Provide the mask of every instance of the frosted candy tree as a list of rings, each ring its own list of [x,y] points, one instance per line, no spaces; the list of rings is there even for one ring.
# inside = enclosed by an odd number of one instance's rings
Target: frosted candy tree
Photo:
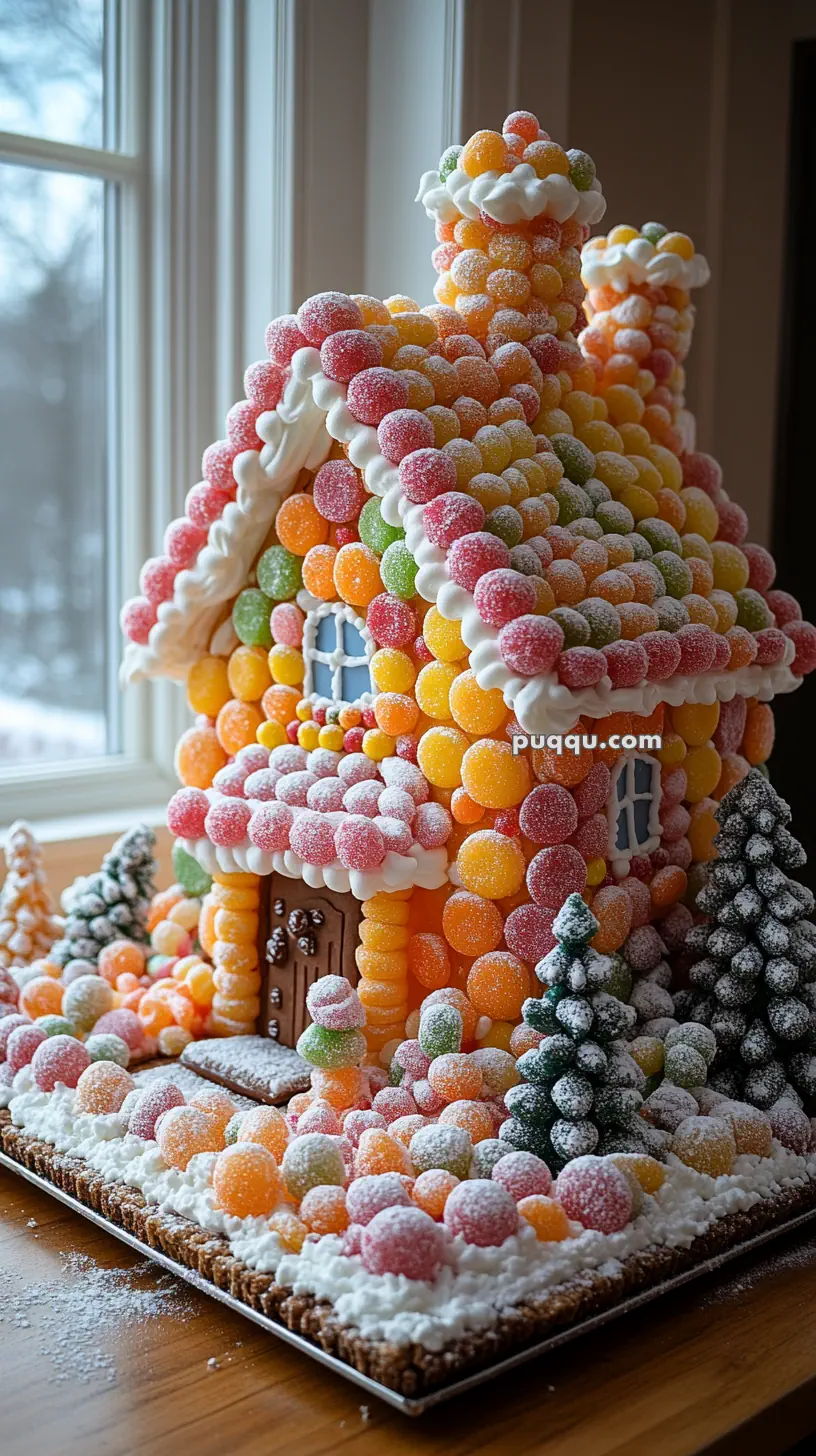
[[[73,959],[85,959],[95,962],[102,948],[111,941],[126,938],[142,942],[147,940],[146,926],[150,900],[156,889],[154,878],[157,865],[152,855],[156,836],[143,824],[127,831],[104,857],[100,870],[89,876],[79,878],[63,896],[63,904],[67,914],[62,939],[53,946],[53,957],[63,965]]]
[[[56,911],[48,886],[42,860],[42,850],[29,826],[22,820],[11,825],[5,848],[7,872],[0,896],[0,968],[24,967],[39,958],[47,955],[61,931],[62,922]]]

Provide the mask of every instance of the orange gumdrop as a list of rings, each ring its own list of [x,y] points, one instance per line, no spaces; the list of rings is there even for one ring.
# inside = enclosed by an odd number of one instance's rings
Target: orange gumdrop
[[[227,754],[219,739],[214,727],[203,725],[188,729],[179,740],[176,748],[175,765],[177,775],[184,786],[205,789],[211,787],[215,774],[227,764]]]
[[[653,906],[658,910],[665,910],[682,898],[687,886],[687,875],[679,866],[668,865],[656,873],[650,884],[650,893]]]
[[[453,1188],[457,1186],[460,1180],[452,1173],[444,1169],[430,1169],[420,1174],[415,1181],[411,1190],[411,1197],[414,1203],[438,1222],[442,1218],[446,1201]]]
[[[346,1194],[344,1189],[335,1185],[317,1185],[308,1190],[301,1202],[299,1212],[302,1220],[311,1232],[319,1235],[342,1232],[349,1226],[349,1218],[346,1206]]]
[[[336,1109],[346,1109],[361,1095],[363,1080],[360,1067],[347,1067],[330,1071],[313,1067],[311,1075],[312,1088],[315,1095],[326,1100]]]
[[[407,949],[409,970],[420,985],[431,990],[446,986],[450,980],[451,970],[447,946],[444,938],[437,934],[419,932],[410,938]]]
[[[726,793],[746,776],[750,770],[750,765],[745,757],[735,753],[723,755],[720,778],[712,796],[718,801],[723,798]]]
[[[256,742],[257,729],[264,720],[262,713],[255,703],[231,699],[221,708],[216,721],[216,731],[220,744],[228,754],[233,755],[239,753],[240,749]]]
[[[407,1149],[400,1141],[383,1130],[376,1128],[368,1128],[361,1135],[354,1161],[355,1177],[392,1172],[412,1175],[413,1169]]]
[[[217,1088],[208,1088],[192,1096],[189,1105],[197,1107],[212,1119],[222,1133],[231,1119],[235,1115],[236,1109],[235,1105],[225,1091]]]
[[[144,974],[145,960],[143,948],[132,941],[124,940],[117,940],[111,942],[100,951],[97,964],[98,974],[108,981],[111,985],[115,985],[118,976],[127,973],[137,976]]]
[[[608,954],[618,950],[622,946],[630,931],[632,919],[632,903],[629,896],[623,889],[616,885],[602,888],[595,895],[592,902],[592,912],[601,927],[590,943],[595,950],[603,954]]]
[[[705,798],[691,808],[691,822],[686,834],[692,850],[693,861],[697,863],[706,863],[718,857],[713,841],[719,827],[714,812],[717,806],[713,799]]]
[[[19,996],[19,1011],[33,1018],[51,1014],[60,1015],[64,988],[60,982],[48,976],[42,975],[33,978],[21,988]]]
[[[554,749],[533,749],[531,753],[533,769],[536,776],[541,782],[552,782],[567,787],[573,787],[583,780],[592,768],[594,760],[593,750],[582,748],[577,755],[565,750],[560,754]],[[573,732],[579,733],[583,730],[577,725]]]
[[[767,703],[757,703],[749,707],[741,747],[741,753],[751,766],[765,763],[772,752],[775,734],[775,725],[772,707]]]
[[[185,1105],[171,1108],[161,1116],[156,1129],[156,1137],[161,1155],[166,1163],[170,1166],[185,1170],[191,1158],[197,1153],[218,1151],[223,1148],[223,1135],[212,1120],[200,1109]]]
[[[320,515],[311,496],[300,491],[290,496],[281,503],[275,519],[275,530],[281,544],[295,555],[305,557],[310,548],[327,542],[329,530],[328,522]]]
[[[548,1242],[562,1241],[570,1236],[570,1225],[566,1212],[556,1200],[541,1194],[533,1194],[520,1199],[517,1205],[518,1212],[535,1230],[538,1240]]]
[[[467,1053],[446,1053],[433,1059],[428,1070],[428,1081],[435,1092],[447,1102],[479,1098],[483,1088],[483,1076],[480,1068]]]
[[[335,585],[334,573],[337,551],[335,547],[326,544],[312,546],[304,558],[302,569],[302,578],[305,589],[320,600],[331,600],[338,594]]]
[[[301,693],[294,688],[280,684],[275,684],[266,689],[261,700],[261,708],[267,720],[279,722],[285,726],[295,719],[297,706],[301,698]]]
[[[383,589],[377,556],[370,548],[360,542],[352,542],[342,547],[338,552],[334,564],[333,575],[335,588],[343,600],[353,606],[366,607]]]
[[[503,922],[501,914],[494,902],[469,891],[456,891],[446,902],[442,916],[442,927],[449,945],[456,951],[464,955],[478,956],[493,950],[500,944],[503,934]]]
[[[276,1158],[265,1148],[258,1144],[237,1142],[219,1153],[213,1170],[212,1183],[215,1206],[236,1217],[255,1217],[270,1213],[277,1202],[280,1192],[280,1178]]]
[[[468,1132],[474,1145],[495,1135],[495,1123],[488,1105],[479,1101],[462,1099],[447,1104],[442,1110],[438,1120],[440,1124],[458,1126]]]
[[[597,731],[599,743],[608,742],[612,735],[618,735],[618,739],[634,732],[632,714],[623,712],[612,714],[599,720],[593,726],[593,731]],[[622,752],[619,746],[614,748],[610,747],[604,748],[598,747],[595,751],[595,758],[612,768]]]
[[[515,1021],[519,1019],[523,1002],[530,993],[529,976],[524,962],[508,951],[496,951],[480,956],[473,964],[467,978],[467,990],[469,998],[476,1011],[494,1020]]]
[[[159,892],[152,897],[148,914],[147,925],[147,930],[152,931],[158,923],[166,919],[173,907],[185,898],[184,893],[179,885],[172,885],[167,889]],[[105,947],[100,954],[99,965],[102,965],[104,954],[109,947]],[[128,944],[132,946],[133,942],[111,942],[114,945]]]

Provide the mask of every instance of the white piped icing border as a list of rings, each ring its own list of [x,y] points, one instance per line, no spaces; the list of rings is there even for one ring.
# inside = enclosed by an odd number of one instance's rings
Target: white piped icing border
[[[599,246],[600,239],[591,239],[584,245],[581,255],[581,279],[587,290],[610,286],[620,293],[626,292],[632,284],[649,284],[655,286],[673,286],[687,291],[704,286],[710,280],[710,268],[703,254],[695,253],[689,261],[674,253],[658,251],[645,237],[638,237],[627,243]]]
[[[455,169],[443,182],[437,170],[426,171],[420,180],[416,201],[421,202],[429,218],[444,223],[455,221],[459,214],[475,220],[482,211],[497,221],[509,224],[545,215],[561,223],[574,216],[579,223],[593,225],[600,221],[607,209],[599,181],[594,179],[589,189],[579,192],[566,176],[555,173],[541,179],[529,163],[521,162],[507,174],[490,169],[474,179],[461,168]]]
[[[362,902],[379,892],[402,890],[416,886],[435,890],[446,883],[448,875],[447,853],[444,847],[428,850],[414,842],[409,853],[404,855],[389,851],[380,867],[373,871],[348,870],[338,861],[322,866],[306,863],[292,850],[272,852],[262,850],[251,844],[248,838],[234,848],[213,845],[207,838],[180,841],[182,846],[209,874],[249,872],[265,877],[276,871],[288,878],[302,880],[314,890],[323,886],[337,892],[350,892]]]

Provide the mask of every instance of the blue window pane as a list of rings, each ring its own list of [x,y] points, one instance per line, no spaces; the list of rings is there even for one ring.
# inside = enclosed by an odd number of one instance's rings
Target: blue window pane
[[[625,765],[619,775],[616,785],[616,796],[619,802],[623,800],[626,794],[627,768]]]
[[[343,622],[343,648],[346,654],[351,657],[364,657],[366,653],[365,643],[359,630],[350,622]]]
[[[626,809],[620,811],[618,816],[615,840],[615,845],[618,850],[623,851],[627,850],[629,846],[628,823]]]
[[[634,815],[635,837],[638,845],[643,845],[649,839],[649,820],[652,806],[650,799],[635,800],[633,807]]]
[[[328,653],[334,652],[337,646],[336,625],[336,619],[332,613],[320,619],[317,630],[316,639],[316,646],[318,650]]]
[[[332,685],[332,669],[320,661],[314,660],[312,665],[313,669],[312,682],[312,691],[322,697],[333,698]]]
[[[341,671],[341,691],[340,696],[344,702],[353,702],[360,698],[363,694],[371,692],[371,683],[369,671],[367,666],[344,667]]]
[[[634,789],[636,794],[648,793],[652,793],[652,782],[653,768],[652,764],[644,760],[635,760],[634,765]]]

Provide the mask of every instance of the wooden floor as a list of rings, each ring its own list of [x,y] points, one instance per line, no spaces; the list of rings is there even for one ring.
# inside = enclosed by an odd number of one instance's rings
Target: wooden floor
[[[816,1427],[816,1236],[778,1241],[753,1260],[739,1260],[726,1271],[413,1422],[330,1373],[136,1255],[116,1240],[13,1175],[0,1169],[0,1449],[4,1456],[129,1456],[137,1450],[153,1456],[258,1456],[341,1452],[345,1456],[462,1456],[466,1453],[581,1456],[687,1456],[698,1452],[778,1456]]]

